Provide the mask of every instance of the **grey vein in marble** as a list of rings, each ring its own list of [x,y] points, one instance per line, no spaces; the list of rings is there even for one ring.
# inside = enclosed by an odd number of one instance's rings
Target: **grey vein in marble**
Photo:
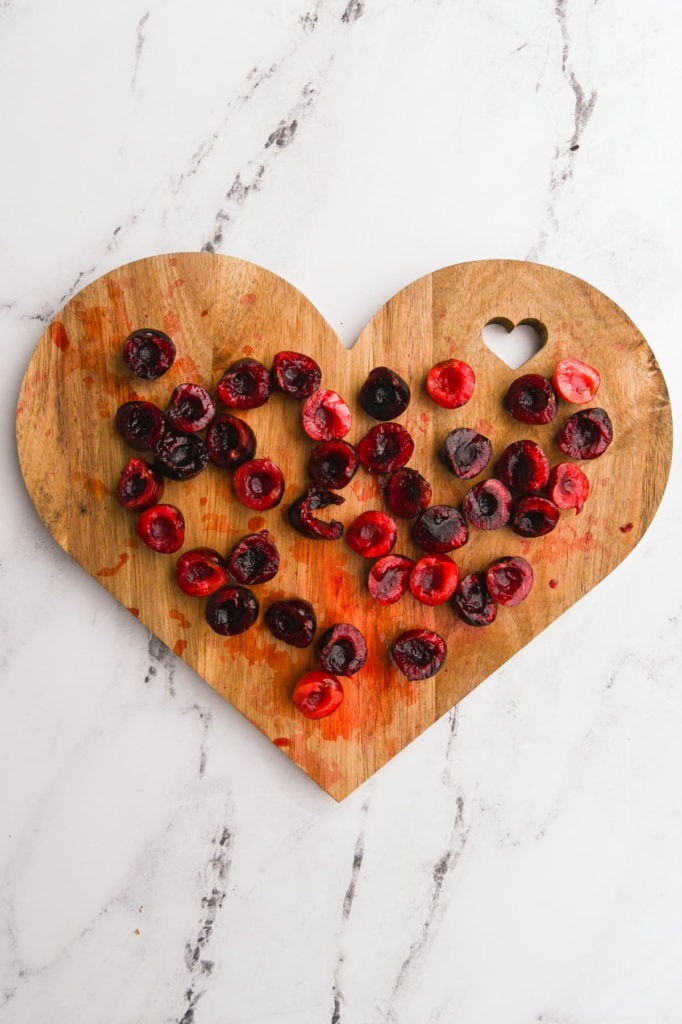
[[[527,258],[531,260],[538,260],[543,253],[550,235],[558,230],[559,222],[556,210],[562,193],[574,173],[575,155],[578,151],[584,134],[594,110],[597,100],[597,91],[591,88],[588,93],[578,78],[571,57],[571,38],[568,26],[568,0],[554,0],[554,13],[559,26],[561,37],[561,72],[574,96],[573,129],[570,139],[557,144],[554,151],[549,179],[548,200],[546,214],[547,224],[541,231],[538,239],[529,252]]]
[[[431,873],[431,887],[426,910],[418,938],[413,941],[399,969],[389,1001],[387,1020],[397,1021],[393,1009],[415,965],[428,948],[434,928],[442,913],[442,896],[445,883],[456,867],[461,857],[469,837],[470,825],[464,825],[464,799],[460,794],[456,799],[456,810],[446,848],[439,858],[434,862]]]
[[[133,72],[131,80],[131,88],[133,93],[138,97],[142,95],[141,91],[137,83],[137,78],[143,49],[145,42],[145,27],[150,15],[150,11],[148,9],[139,20],[136,27],[136,41],[134,55],[134,61]]]
[[[165,644],[153,634],[150,634],[148,645],[148,652],[152,661],[147,670],[144,680],[146,686],[158,675],[159,667],[164,671],[167,691],[171,697],[175,696],[174,678],[176,665],[176,657]]]
[[[198,982],[212,973],[214,968],[214,962],[204,957],[205,948],[210,942],[218,914],[224,900],[228,875],[230,867],[233,836],[228,826],[222,826],[212,839],[212,853],[206,869],[206,890],[201,899],[201,914],[198,930],[195,938],[186,942],[184,959],[190,982],[184,996],[186,1004],[181,1015],[177,1020],[177,1024],[193,1024],[197,1004],[205,990],[199,987]]]
[[[365,826],[370,804],[369,798],[361,806],[361,821],[354,849],[350,879],[344,897],[342,905],[342,921],[340,939],[343,935],[343,929],[350,916],[355,897],[358,878],[363,864],[365,845]],[[344,962],[344,953],[339,953],[334,972],[332,988],[332,995],[333,1003],[331,1020],[330,1024],[341,1024],[341,1011],[344,999],[341,981],[341,975]]]

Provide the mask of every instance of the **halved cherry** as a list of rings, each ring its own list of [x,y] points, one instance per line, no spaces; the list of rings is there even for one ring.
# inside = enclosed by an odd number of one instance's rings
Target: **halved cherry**
[[[251,509],[261,511],[270,509],[278,505],[284,492],[284,477],[278,466],[268,459],[255,459],[242,463],[236,470],[233,479],[233,487],[238,500],[245,506]]]
[[[273,579],[279,570],[280,556],[272,535],[265,529],[242,537],[234,546],[227,560],[227,567],[233,579],[242,584],[251,585],[263,583]]]
[[[526,424],[535,425],[541,425],[551,422],[557,414],[557,399],[550,380],[540,374],[525,374],[515,379],[510,386],[504,398],[504,408],[517,420]]]
[[[511,529],[521,536],[531,538],[545,535],[553,530],[557,525],[560,514],[558,507],[550,500],[541,496],[531,495],[519,499],[514,505],[510,521]]]
[[[225,413],[216,417],[208,426],[205,437],[210,461],[222,468],[235,468],[241,464],[253,458],[256,452],[256,437],[251,427],[246,422],[231,414]]]
[[[359,459],[355,448],[347,442],[342,440],[330,440],[319,444],[312,449],[308,462],[308,473],[313,483],[319,487],[335,490],[344,488],[351,481],[359,466]]]
[[[336,675],[340,675],[349,677],[357,673],[365,664],[367,657],[367,646],[364,636],[354,625],[347,623],[336,623],[327,629],[320,638],[317,645],[317,655],[323,669]]]
[[[437,606],[448,600],[454,592],[459,580],[459,571],[457,566],[446,554],[432,554],[420,558],[413,567],[409,580],[410,589],[414,597],[422,603],[431,606]]]
[[[547,489],[547,494],[550,500],[559,508],[563,510],[575,508],[576,514],[580,513],[589,494],[590,487],[589,479],[576,463],[560,463],[551,468]]]
[[[174,362],[176,352],[174,344],[168,335],[161,331],[154,329],[139,329],[130,334],[125,342],[123,354],[124,360],[135,375],[142,379],[149,380],[155,380],[162,376]]]
[[[140,511],[160,502],[164,488],[164,482],[162,476],[148,463],[144,460],[139,458],[131,458],[122,471],[116,490],[116,498],[125,509]]]
[[[432,488],[429,482],[417,471],[411,468],[403,467],[390,475],[384,490],[384,498],[390,512],[403,518],[412,519],[428,507],[432,494]]]
[[[167,418],[175,429],[184,433],[194,433],[202,430],[212,421],[215,411],[215,404],[213,399],[203,386],[192,383],[184,383],[177,386],[172,393],[167,410]]]
[[[115,416],[115,425],[121,436],[131,448],[139,452],[151,450],[163,436],[166,429],[166,424],[162,411],[153,403],[142,400],[134,400],[122,404],[118,409]]]
[[[333,390],[319,388],[310,395],[305,401],[302,408],[302,424],[305,432],[312,440],[321,441],[339,440],[346,436],[350,430],[352,421],[351,411],[345,400]]]
[[[569,357],[560,361],[555,369],[553,376],[553,385],[558,395],[567,402],[575,404],[582,404],[592,401],[601,385],[601,376],[597,370],[577,358]]]
[[[226,563],[219,553],[213,549],[207,548],[196,548],[183,553],[178,559],[175,570],[177,584],[183,592],[190,596],[197,597],[208,597],[227,584],[228,578]]]
[[[508,445],[501,454],[496,466],[496,474],[506,487],[526,492],[533,492],[542,490],[547,483],[549,476],[549,463],[544,451],[537,442],[530,440],[519,440]]]
[[[219,398],[228,408],[243,410],[251,409],[259,407],[266,403],[270,397],[272,385],[270,371],[261,363],[251,358],[243,358],[230,365],[217,384],[216,391]]]
[[[497,605],[488,590],[486,582],[486,574],[482,572],[471,572],[461,579],[454,593],[453,602],[461,617],[470,625],[480,627],[491,624],[495,620],[497,613]]]
[[[410,459],[414,450],[414,442],[408,431],[400,424],[392,422],[381,423],[371,428],[358,444],[357,449],[361,465],[368,472],[374,475],[389,474],[403,467]]]
[[[408,590],[410,574],[415,563],[412,559],[401,555],[387,555],[375,562],[370,570],[368,578],[368,588],[371,596],[379,604],[384,606],[396,603]]]
[[[559,447],[563,453],[573,458],[581,460],[591,460],[598,457],[604,453],[613,440],[613,427],[610,418],[605,410],[601,408],[591,408],[586,410],[580,410],[569,417],[560,429],[557,438]]]
[[[507,556],[498,559],[490,565],[486,571],[485,580],[488,592],[497,604],[512,607],[518,604],[526,598],[532,587],[534,576],[530,563],[524,558],[520,556]]]
[[[447,646],[443,637],[433,631],[426,629],[412,629],[401,633],[392,644],[390,650],[393,661],[404,676],[410,681],[421,681],[434,675],[442,666],[447,654]]]
[[[291,397],[298,399],[303,399],[308,397],[321,386],[322,373],[318,364],[309,356],[293,351],[280,351],[274,357],[273,361],[272,374],[276,387],[281,391]]]
[[[343,687],[339,679],[331,673],[323,670],[312,670],[307,673],[296,683],[292,695],[293,702],[299,711],[306,717],[310,719],[321,719],[336,711],[343,701],[344,697]]]
[[[475,386],[475,375],[471,366],[465,362],[455,359],[449,359],[437,363],[429,372],[426,379],[426,390],[434,402],[443,408],[452,409],[461,407],[471,399]]]
[[[245,587],[236,585],[228,585],[216,591],[209,599],[206,609],[205,615],[207,623],[214,632],[224,636],[233,636],[241,634],[253,626],[258,616],[259,604],[254,594]]]
[[[372,510],[360,514],[349,527],[346,533],[346,540],[348,544],[356,553],[368,558],[375,558],[387,555],[394,545],[397,537],[397,530],[395,522],[388,514]]]
[[[166,504],[158,504],[145,509],[139,516],[136,525],[136,531],[141,540],[150,548],[160,553],[173,553],[181,548],[184,542],[184,518],[181,512],[177,507]]]

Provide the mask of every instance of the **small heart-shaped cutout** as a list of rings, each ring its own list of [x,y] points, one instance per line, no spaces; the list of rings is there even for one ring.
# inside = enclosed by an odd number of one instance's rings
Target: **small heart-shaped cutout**
[[[345,796],[491,674],[614,568],[641,538],[661,498],[670,463],[671,417],[665,384],[649,347],[622,310],[585,282],[547,267],[516,261],[485,261],[444,268],[408,285],[378,312],[349,352],[312,304],[284,280],[250,263],[206,252],[151,257],[110,272],[74,297],[45,332],[27,369],[17,410],[17,433],[22,471],[36,507],[58,543],[147,627],[337,799]],[[542,445],[551,465],[564,461],[556,430],[574,408],[562,401],[555,422],[529,428],[506,413],[502,400],[510,385],[510,370],[481,343],[481,328],[493,307],[508,313],[502,329],[530,325],[548,340],[533,362],[534,372],[551,377],[558,361],[573,356],[599,368],[602,378],[598,401],[614,422],[614,442],[602,458],[582,465],[593,486],[581,516],[565,511],[549,536],[527,539],[508,528],[475,530],[453,559],[462,575],[481,571],[502,556],[523,556],[533,565],[534,581],[529,597],[517,607],[502,608],[495,621],[480,629],[460,619],[450,601],[431,608],[408,593],[395,604],[380,605],[369,595],[368,561],[341,540],[310,539],[293,529],[286,512],[307,485],[311,440],[303,433],[297,400],[278,391],[265,405],[242,413],[258,437],[258,451],[281,467],[286,485],[283,503],[256,516],[235,498],[229,472],[212,466],[190,481],[167,480],[164,501],[177,505],[186,517],[186,550],[209,547],[225,556],[243,535],[268,528],[282,556],[277,576],[256,589],[262,612],[253,627],[233,638],[216,634],[206,622],[204,603],[177,587],[174,556],[155,552],[138,539],[135,516],[118,505],[115,488],[129,453],[113,422],[120,403],[139,398],[165,405],[174,387],[190,380],[213,392],[225,367],[249,356],[271,366],[285,339],[319,363],[324,384],[345,398],[352,408],[351,441],[358,444],[375,422],[358,402],[369,368],[387,365],[413,389],[409,406],[399,418],[415,443],[410,465],[433,486],[433,504],[461,505],[472,481],[455,479],[439,455],[448,433],[458,425],[487,435],[497,460],[508,444],[530,434]],[[262,622],[271,602],[291,598],[307,600],[316,612],[320,631],[340,622],[359,627],[368,645],[367,663],[345,687],[346,699],[335,713],[318,721],[301,716],[291,699],[295,682],[316,665],[314,648],[298,648],[274,639]],[[168,329],[178,347],[178,358],[160,382],[133,380],[122,359],[123,339],[136,327]],[[405,630],[435,630],[449,647],[441,670],[420,682],[403,679],[385,649]],[[424,383],[430,368],[454,355],[475,370],[475,390],[462,409],[443,408],[431,400]],[[380,482],[362,470],[353,477],[337,515],[347,528],[361,512],[384,507]],[[421,558],[409,519],[397,524],[396,554]]]
[[[516,325],[506,318],[496,316],[483,327],[482,335],[485,345],[511,369],[517,369],[532,359],[547,342],[547,330],[541,322],[535,319],[524,320]]]

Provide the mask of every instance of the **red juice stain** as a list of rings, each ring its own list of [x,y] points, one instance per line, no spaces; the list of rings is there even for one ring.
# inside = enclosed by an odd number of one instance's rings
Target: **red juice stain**
[[[445,319],[446,315],[446,310],[445,308],[441,308],[437,311],[436,315],[436,319],[441,320]]]
[[[633,522],[629,522],[619,527],[620,533],[626,534],[630,532],[633,528]]]
[[[239,301],[243,306],[250,307],[254,305],[257,301],[257,297],[255,293],[246,293],[240,297]]]
[[[106,577],[104,578],[112,577],[118,573],[123,566],[129,560],[130,556],[128,552],[123,552],[118,555],[118,560],[115,566],[111,567],[104,567],[98,571],[96,575],[99,577]]]
[[[248,345],[244,345],[243,347],[243,351],[246,356],[250,356],[253,354],[253,350],[252,346]]]
[[[127,607],[126,610],[128,610],[130,614],[134,616],[135,618],[139,618],[139,609],[134,607]]]
[[[123,290],[119,284],[114,280],[110,278],[106,281],[107,292],[114,311],[114,319],[117,325],[121,326],[127,335],[133,329],[125,302],[125,295]]]
[[[558,580],[553,578],[548,581],[549,583],[550,588],[555,589],[559,586],[559,582]]]
[[[107,496],[108,490],[105,484],[97,478],[91,477],[86,477],[82,474],[76,474],[75,478],[83,482],[87,490],[96,500],[101,501]]]
[[[207,529],[217,532],[225,533],[229,532],[230,526],[229,516],[213,513],[205,513],[202,517],[202,521]]]
[[[178,656],[182,656],[188,644],[186,640],[182,639],[178,639],[173,646],[173,650]]]
[[[180,320],[177,314],[173,311],[168,311],[163,316],[163,322],[165,330],[170,334],[180,333],[182,329]]]
[[[63,352],[67,352],[70,347],[70,341],[66,329],[62,323],[58,321],[56,321],[50,324],[50,338],[54,345]]]
[[[181,628],[186,629],[191,628],[191,622],[185,617],[183,613],[176,609],[170,608],[168,612],[170,618],[178,622]]]
[[[252,516],[248,521],[248,528],[254,532],[261,530],[265,527],[265,519],[261,516]]]
[[[168,263],[169,261],[170,266],[176,266],[178,261],[176,257],[170,257]]]
[[[209,313],[208,309],[205,309],[201,311],[200,316],[202,318],[208,317]]]
[[[495,432],[495,425],[490,421],[486,419],[480,419],[476,425],[476,430],[480,433],[486,436]]]
[[[285,737],[278,737],[273,740],[273,743],[280,748],[289,747],[291,743],[290,739]]]
[[[95,382],[94,378],[90,375],[83,376],[83,383],[87,388],[91,388]]]
[[[208,498],[205,496],[201,496],[200,498],[200,502],[199,502],[202,507],[206,506],[208,502]]]

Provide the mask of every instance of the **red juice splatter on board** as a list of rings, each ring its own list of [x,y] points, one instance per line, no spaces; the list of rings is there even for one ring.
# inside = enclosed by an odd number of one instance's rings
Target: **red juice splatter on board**
[[[62,323],[58,321],[56,321],[50,324],[50,338],[54,345],[63,352],[67,352],[70,347],[70,341],[66,329]]]
[[[191,628],[191,622],[185,617],[183,613],[176,609],[170,608],[168,613],[170,618],[178,622],[181,628],[186,629]]]
[[[240,297],[240,304],[249,307],[254,305],[257,301],[257,295],[254,293],[246,293]]]
[[[117,563],[112,567],[104,567],[99,570],[96,575],[99,577],[111,577],[117,574],[123,566],[129,560],[130,556],[126,551],[119,554]]]

